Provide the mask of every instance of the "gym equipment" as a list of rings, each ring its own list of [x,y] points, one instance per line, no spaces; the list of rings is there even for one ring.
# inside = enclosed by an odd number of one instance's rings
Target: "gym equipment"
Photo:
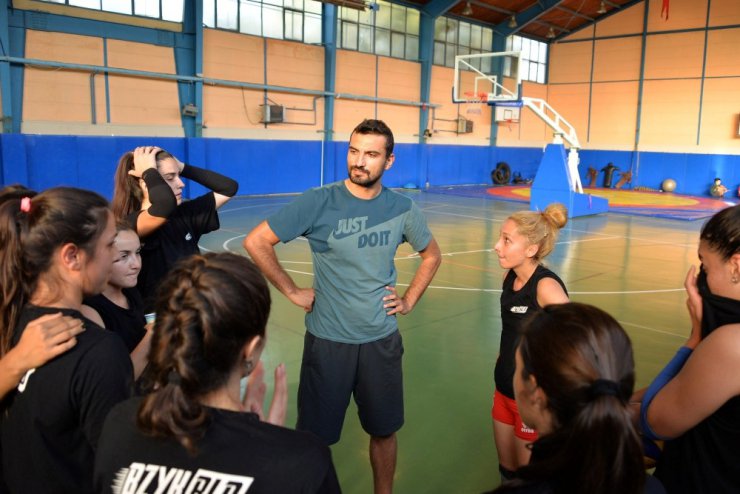
[[[511,170],[509,166],[506,162],[499,162],[494,170],[492,170],[491,175],[492,182],[496,185],[503,185],[508,184],[511,176]]]
[[[671,179],[672,178],[668,178],[663,181],[661,185],[661,189],[665,192],[674,192],[676,188],[677,184],[676,184],[675,180]]]
[[[610,162],[605,167],[600,170],[604,172],[604,176],[603,187],[606,188],[611,188],[612,181],[614,172],[619,169],[619,168]]]

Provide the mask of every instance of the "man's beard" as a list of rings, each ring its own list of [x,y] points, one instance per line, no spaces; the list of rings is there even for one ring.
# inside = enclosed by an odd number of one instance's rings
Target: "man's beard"
[[[348,175],[351,182],[355,184],[366,188],[370,188],[376,184],[382,177],[382,172],[376,177],[371,177],[371,175],[365,171],[366,177],[362,178],[354,176],[352,172],[354,170],[362,170],[354,167],[348,171]]]

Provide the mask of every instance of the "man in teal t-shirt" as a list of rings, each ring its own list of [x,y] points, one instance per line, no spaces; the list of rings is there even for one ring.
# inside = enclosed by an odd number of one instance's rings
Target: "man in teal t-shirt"
[[[370,454],[376,492],[391,492],[396,462],[396,433],[404,423],[401,358],[403,348],[395,314],[407,314],[412,310],[431,281],[441,261],[441,254],[422,213],[412,200],[382,186],[381,175],[393,165],[393,134],[383,121],[366,119],[352,131],[347,155],[348,179],[308,191],[255,228],[244,241],[245,248],[270,281],[295,304],[306,310],[306,333],[298,396],[298,428],[314,432],[330,444],[338,442],[350,397],[354,395],[363,429],[370,435]],[[313,288],[299,288],[278,262],[274,247],[279,242],[289,242],[300,235],[309,241],[315,274]],[[407,290],[401,296],[396,290],[396,272],[393,260],[399,245],[406,241],[420,254],[421,262]]]

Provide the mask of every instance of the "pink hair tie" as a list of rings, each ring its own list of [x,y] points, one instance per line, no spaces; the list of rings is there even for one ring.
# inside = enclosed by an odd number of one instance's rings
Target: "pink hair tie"
[[[20,210],[25,213],[29,213],[31,208],[31,198],[29,197],[24,197],[21,199],[20,206]]]

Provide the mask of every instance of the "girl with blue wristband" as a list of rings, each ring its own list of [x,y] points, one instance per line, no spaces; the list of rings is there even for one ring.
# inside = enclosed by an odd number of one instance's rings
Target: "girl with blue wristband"
[[[701,230],[698,254],[702,264],[699,276],[693,266],[689,271],[685,284],[688,295],[687,304],[692,322],[691,334],[685,345],[651,384],[642,399],[641,422],[643,433],[650,438],[667,440],[655,473],[670,493],[712,492],[719,493],[740,493],[740,342],[740,205],[716,213]]]

